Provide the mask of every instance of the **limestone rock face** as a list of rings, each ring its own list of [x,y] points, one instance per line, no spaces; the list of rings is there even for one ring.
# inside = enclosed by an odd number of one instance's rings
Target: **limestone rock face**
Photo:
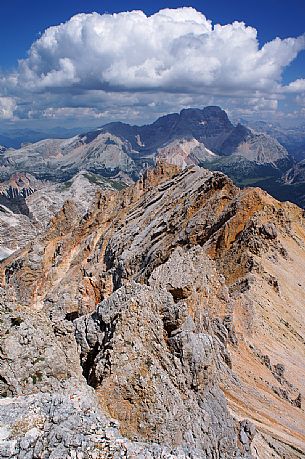
[[[110,457],[228,459],[303,458],[305,453],[304,374],[304,334],[303,323],[305,283],[305,229],[302,210],[291,204],[278,202],[259,189],[252,188],[240,190],[225,175],[195,167],[183,169],[160,162],[155,169],[147,171],[139,182],[121,191],[102,190],[84,215],[79,216],[75,203],[69,200],[50,222],[48,228],[29,244],[0,263],[0,275],[2,290],[0,375],[2,398],[0,405],[0,450],[3,457],[88,458],[106,458]]]
[[[283,179],[285,183],[290,184],[300,184],[305,182],[305,160],[304,160],[297,163],[284,175]]]
[[[117,190],[126,187],[125,181],[130,182],[128,178],[120,176],[120,180],[106,179],[85,171],[81,171],[70,180],[60,183],[53,183],[49,181],[39,181],[29,174],[15,174],[7,181],[0,183],[0,259],[5,258],[10,254],[23,247],[47,228],[52,217],[61,210],[66,200],[76,203],[75,211],[79,218],[85,214],[94,200],[97,191],[104,189]]]
[[[217,156],[196,139],[178,139],[180,140],[175,140],[166,145],[165,147],[158,149],[156,156],[157,160],[161,160],[165,161],[170,164],[174,164],[183,168],[189,165],[194,164],[198,165],[202,162],[207,161],[211,161],[217,158]]]
[[[93,314],[76,320],[76,341],[80,344],[82,365],[89,384],[96,388],[102,406],[109,415],[119,420],[122,432],[134,440],[148,440],[176,447],[181,446],[186,450],[192,450],[200,457],[209,457],[217,450],[220,457],[227,458],[236,457],[239,453],[237,428],[227,411],[225,399],[216,384],[217,346],[212,337],[197,327],[187,312],[186,305],[175,305],[173,297],[163,289],[157,289],[137,284],[133,284],[122,288],[101,303]]]

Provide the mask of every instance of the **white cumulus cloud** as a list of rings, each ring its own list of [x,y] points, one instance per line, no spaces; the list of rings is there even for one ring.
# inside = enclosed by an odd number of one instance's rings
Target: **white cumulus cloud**
[[[97,117],[117,106],[119,114],[125,108],[132,107],[132,112],[141,114],[145,110],[159,108],[161,112],[163,101],[169,100],[169,94],[175,95],[173,101],[189,100],[189,105],[196,105],[199,99],[210,99],[215,103],[236,98],[236,105],[248,105],[249,109],[277,110],[277,101],[287,93],[303,93],[305,80],[301,79],[283,87],[282,82],[283,71],[305,47],[305,36],[284,39],[276,38],[260,48],[256,29],[237,21],[226,25],[214,24],[201,13],[190,7],[174,9],[163,9],[149,17],[140,10],[115,14],[78,14],[66,22],[49,28],[31,46],[27,58],[20,60],[15,72],[0,79],[0,84],[4,89],[3,93],[19,98],[22,102],[15,112],[25,118],[27,111],[36,117],[70,113],[77,108],[87,116]]]
[[[305,79],[298,79],[292,82],[288,85],[283,88],[283,91],[289,93],[300,93],[305,92]]]
[[[0,96],[0,120],[9,120],[13,118],[14,116],[14,111],[16,107],[16,102],[13,98]]]
[[[277,38],[260,48],[257,38],[257,31],[241,22],[225,25],[213,25],[203,14],[192,8],[180,8],[175,10],[166,9],[148,17],[141,11],[135,11],[110,15],[94,13],[90,14],[78,14],[65,23],[47,29],[43,34],[31,47],[28,58],[21,61],[19,65],[17,83],[32,89],[67,87],[79,87],[87,89],[111,89],[115,88],[128,90],[158,89],[193,92],[209,88],[213,91],[252,90],[268,91],[276,89],[283,70],[296,56],[299,51],[305,48],[305,37],[281,39]]]

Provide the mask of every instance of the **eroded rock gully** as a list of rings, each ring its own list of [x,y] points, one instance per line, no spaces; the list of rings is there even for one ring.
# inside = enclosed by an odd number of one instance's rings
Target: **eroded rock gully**
[[[1,283],[0,416],[0,457],[29,458],[200,458],[204,459],[261,458],[304,458],[304,343],[305,229],[302,210],[291,204],[278,202],[259,189],[239,189],[223,174],[194,167],[183,170],[161,163],[153,170],[148,170],[138,183],[120,192],[105,191],[99,194],[89,211],[80,219],[69,201],[51,222],[46,232],[24,248],[2,262],[0,266]]]

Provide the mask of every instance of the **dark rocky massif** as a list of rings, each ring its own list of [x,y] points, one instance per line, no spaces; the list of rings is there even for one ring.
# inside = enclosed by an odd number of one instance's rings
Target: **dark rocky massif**
[[[221,171],[230,177],[239,186],[259,186],[281,201],[288,200],[304,207],[304,194],[298,186],[282,179],[288,170],[295,167],[296,157],[290,156],[285,148],[262,127],[266,132],[258,132],[241,124],[233,125],[225,111],[216,106],[209,106],[202,109],[194,108],[183,109],[180,113],[173,113],[161,117],[151,124],[140,126],[134,126],[119,122],[109,123],[95,130],[66,139],[47,139],[31,144],[25,144],[18,149],[0,147],[0,181],[7,183],[13,174],[29,174],[39,181],[68,183],[81,172],[125,183],[133,182],[139,179],[147,168],[153,166],[160,160],[182,167],[194,164],[212,170]],[[0,195],[0,202],[10,209],[24,214],[23,199],[19,199],[14,209]]]
[[[22,459],[174,458],[205,459],[234,459],[303,458],[305,453],[304,364],[305,224],[303,211],[293,204],[279,202],[258,188],[239,189],[224,174],[195,167],[183,169],[160,162],[155,169],[147,171],[139,182],[121,191],[101,190],[89,208],[81,217],[73,201],[67,201],[40,236],[0,263],[1,296],[0,413],[0,457]]]
[[[76,202],[79,215],[90,206],[98,189],[121,189],[139,179],[147,168],[161,161],[184,168],[190,165],[198,165],[210,170],[221,171],[233,179],[238,186],[258,185],[280,200],[289,200],[305,207],[303,186],[286,179],[287,174],[292,174],[300,165],[293,164],[293,160],[279,143],[267,134],[256,132],[240,124],[233,126],[225,111],[218,107],[211,106],[200,109],[185,109],[180,112],[163,116],[150,125],[134,126],[118,122],[108,124],[99,129],[67,139],[46,139],[33,144],[25,144],[18,149],[0,147],[0,259],[4,258],[31,240],[47,227],[52,216],[59,211],[65,200],[70,199]]]
[[[171,150],[169,162],[176,164],[177,160],[174,153],[177,141],[191,142],[192,148],[201,151],[200,155],[191,156],[191,163],[198,164],[206,159],[206,149],[214,154],[214,158],[208,154],[208,160],[219,160],[224,157],[233,160],[234,164],[231,168],[236,169],[236,157],[241,161],[240,170],[245,173],[245,165],[251,165],[252,171],[258,166],[264,164],[269,164],[272,170],[278,170],[278,164],[289,163],[288,153],[276,140],[264,133],[259,134],[240,124],[234,126],[230,121],[226,113],[219,107],[210,106],[203,109],[185,109],[180,112],[163,116],[150,125],[134,126],[118,122],[108,124],[94,131],[79,135],[69,139],[49,139],[26,145],[19,149],[7,149],[0,153],[0,177],[7,179],[12,173],[24,171],[30,172],[40,179],[67,180],[81,170],[85,170],[108,177],[115,177],[121,174],[126,174],[133,179],[137,179],[148,165],[154,165],[162,148],[161,156],[167,160],[167,149]],[[189,164],[187,160],[182,165]],[[190,150],[186,156],[190,155]]]

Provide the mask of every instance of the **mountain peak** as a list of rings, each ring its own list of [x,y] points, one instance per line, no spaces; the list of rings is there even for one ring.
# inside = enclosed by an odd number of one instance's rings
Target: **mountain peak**
[[[196,121],[196,119],[200,120],[211,121],[215,122],[217,120],[222,122],[226,126],[230,127],[230,128],[234,127],[230,121],[226,112],[218,106],[207,106],[202,109],[196,108],[190,108],[182,109],[179,116],[183,119],[188,119]]]
[[[45,140],[14,151],[8,150],[0,155],[0,175],[5,179],[15,171],[27,170],[40,179],[67,181],[82,169],[107,177],[115,177],[122,173],[127,174],[133,180],[137,180],[146,168],[155,165],[158,156],[183,167],[187,164],[199,164],[211,169],[222,170],[235,179],[241,175],[245,178],[261,177],[261,171],[256,169],[258,164],[267,165],[266,172],[268,167],[272,167],[271,176],[277,175],[278,161],[285,160],[284,168],[286,168],[287,151],[275,140],[263,134],[259,134],[240,124],[234,126],[225,111],[218,106],[209,106],[202,108],[186,108],[177,113],[171,113],[160,117],[151,124],[139,126],[118,122],[109,123],[100,128],[66,140],[54,139]]]

